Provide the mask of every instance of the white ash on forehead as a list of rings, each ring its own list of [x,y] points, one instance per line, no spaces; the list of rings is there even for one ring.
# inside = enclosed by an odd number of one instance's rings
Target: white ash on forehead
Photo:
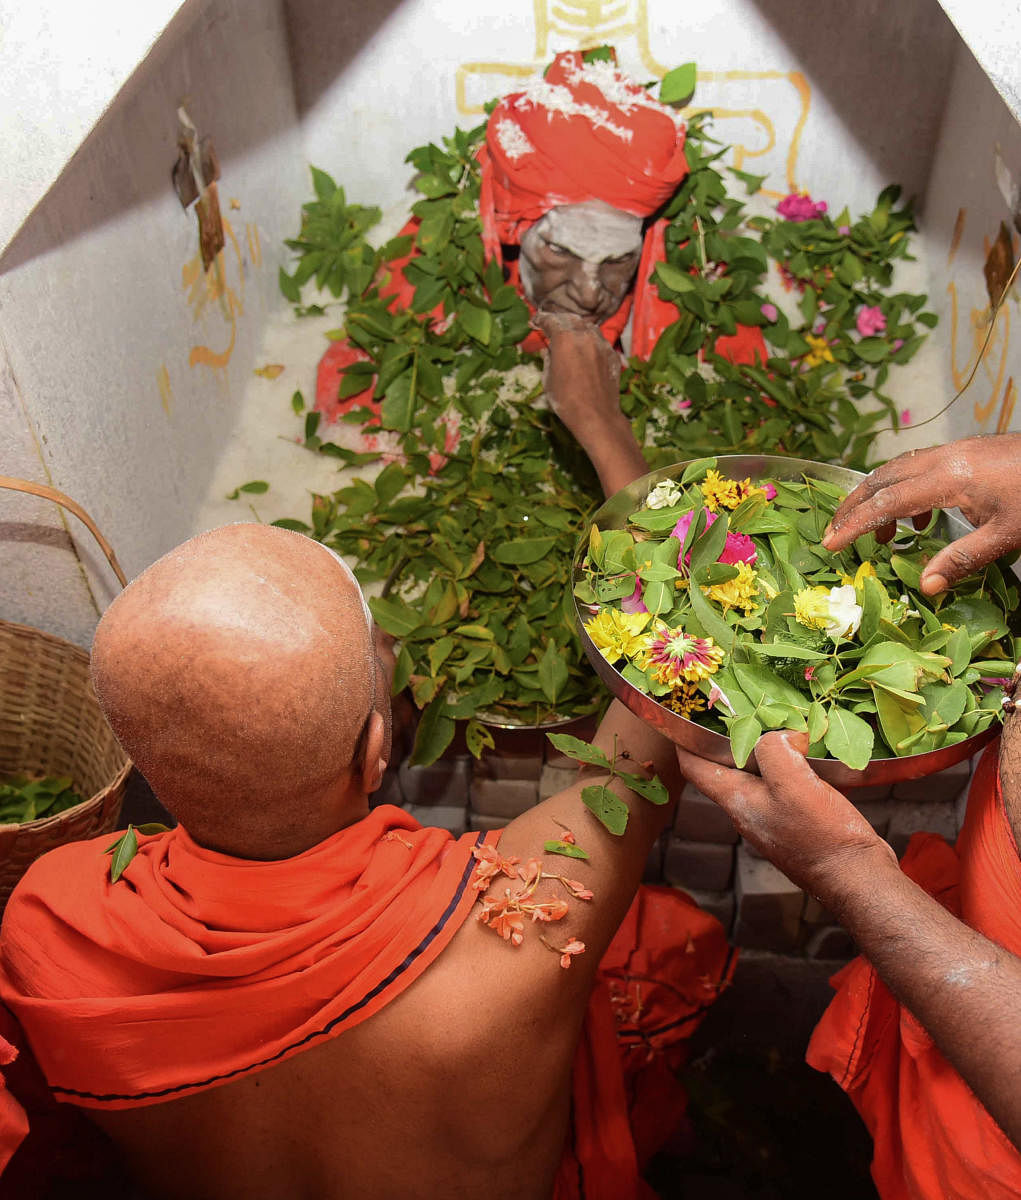
[[[604,111],[592,105],[581,103],[575,100],[569,88],[552,84],[541,78],[534,78],[527,81],[522,93],[514,102],[514,108],[524,112],[531,106],[545,109],[550,120],[554,114],[585,117],[594,127],[605,129],[629,144],[632,139],[633,131],[612,121]]]
[[[496,136],[501,148],[509,159],[515,160],[529,153],[534,153],[535,149],[521,128],[514,122],[507,118],[503,118],[496,124]]]
[[[642,244],[642,219],[598,201],[588,201],[577,204],[557,207],[548,212],[537,225],[542,233],[583,260],[597,263],[609,258],[616,258],[638,252]]]

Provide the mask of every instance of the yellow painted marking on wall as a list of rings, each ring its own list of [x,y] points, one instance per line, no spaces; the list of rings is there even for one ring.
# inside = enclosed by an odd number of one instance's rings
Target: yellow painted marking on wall
[[[167,416],[171,416],[171,407],[173,396],[169,373],[165,364],[162,363],[156,374],[157,387],[159,392],[162,406]]]
[[[251,263],[255,267],[261,266],[262,262],[262,254],[260,237],[257,225],[249,222],[246,226],[246,239],[249,251],[249,255]]]
[[[996,434],[1004,434],[1009,430],[1016,402],[1016,391],[1013,378],[1009,377],[1005,390],[999,418],[997,423]]]
[[[603,43],[616,43],[634,37],[642,64],[654,77],[663,78],[667,69],[655,59],[650,49],[647,0],[534,0],[535,56],[533,65],[477,61],[462,63],[455,72],[455,92],[458,111],[465,116],[484,114],[484,104],[468,102],[468,81],[473,77],[504,77],[499,89],[494,85],[493,94],[512,90],[505,81],[529,78],[543,68],[553,53],[552,38],[567,39],[571,47],[585,49]],[[718,84],[778,81],[788,83],[797,93],[800,108],[786,150],[787,191],[796,191],[797,162],[802,136],[811,106],[811,88],[802,72],[729,70],[720,72],[699,71],[697,80]],[[760,158],[777,148],[776,122],[761,108],[731,108],[723,106],[707,106],[687,111],[706,111],[718,120],[747,120],[763,135],[764,145],[752,147],[738,137],[731,139],[734,166],[740,170],[748,159]],[[780,199],[786,192],[762,189],[765,195]]]
[[[213,368],[225,368],[229,362],[236,344],[238,318],[243,315],[244,278],[241,249],[236,234],[228,220],[224,219],[223,225],[227,243],[207,272],[203,272],[199,255],[188,261],[182,269],[182,288],[188,290],[187,302],[193,313],[193,320],[197,322],[211,305],[216,305],[230,330],[228,342],[224,348],[216,349],[204,344],[192,345],[188,360],[190,366],[202,365]],[[228,261],[231,274],[237,281],[237,291],[228,281]],[[228,260],[228,247],[232,253]]]

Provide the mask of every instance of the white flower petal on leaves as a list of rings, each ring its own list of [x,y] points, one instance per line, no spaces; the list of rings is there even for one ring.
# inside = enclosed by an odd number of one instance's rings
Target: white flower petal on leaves
[[[859,630],[863,612],[862,606],[857,603],[854,585],[845,585],[840,587],[834,587],[829,590],[828,617],[823,628],[827,636],[835,640],[842,638],[850,638]]]
[[[646,500],[646,507],[652,509],[658,509],[670,507],[678,503],[682,497],[682,492],[678,485],[672,480],[667,480],[656,485],[649,494]]]

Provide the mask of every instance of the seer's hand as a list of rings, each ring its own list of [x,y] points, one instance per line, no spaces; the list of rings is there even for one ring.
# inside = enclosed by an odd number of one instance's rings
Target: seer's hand
[[[957,507],[977,529],[941,550],[929,563],[921,575],[921,591],[928,596],[940,593],[997,558],[1021,548],[1021,493],[1018,489],[1018,475],[1021,464],[1021,434],[976,437],[900,455],[872,473],[850,493],[838,509],[822,540],[828,550],[838,551],[866,532],[875,531],[878,541],[887,542],[894,536],[896,519],[912,516],[916,528],[924,528],[934,507]]]
[[[842,794],[818,778],[806,761],[807,735],[785,731],[765,734],[756,745],[755,756],[762,777],[709,762],[678,747],[677,758],[684,777],[727,812],[744,838],[799,886],[824,901],[839,895],[847,872],[868,871],[878,858],[896,864],[896,855]]]
[[[549,339],[549,349],[543,382],[552,409],[583,446],[594,420],[605,423],[621,420],[619,397],[620,359],[595,324],[583,317],[568,313],[539,310],[532,323]]]

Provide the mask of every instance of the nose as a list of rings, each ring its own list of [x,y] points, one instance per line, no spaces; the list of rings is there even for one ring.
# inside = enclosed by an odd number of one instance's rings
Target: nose
[[[572,300],[585,312],[593,312],[598,308],[602,299],[603,288],[599,278],[598,265],[579,260],[572,272],[569,283],[568,292]]]

